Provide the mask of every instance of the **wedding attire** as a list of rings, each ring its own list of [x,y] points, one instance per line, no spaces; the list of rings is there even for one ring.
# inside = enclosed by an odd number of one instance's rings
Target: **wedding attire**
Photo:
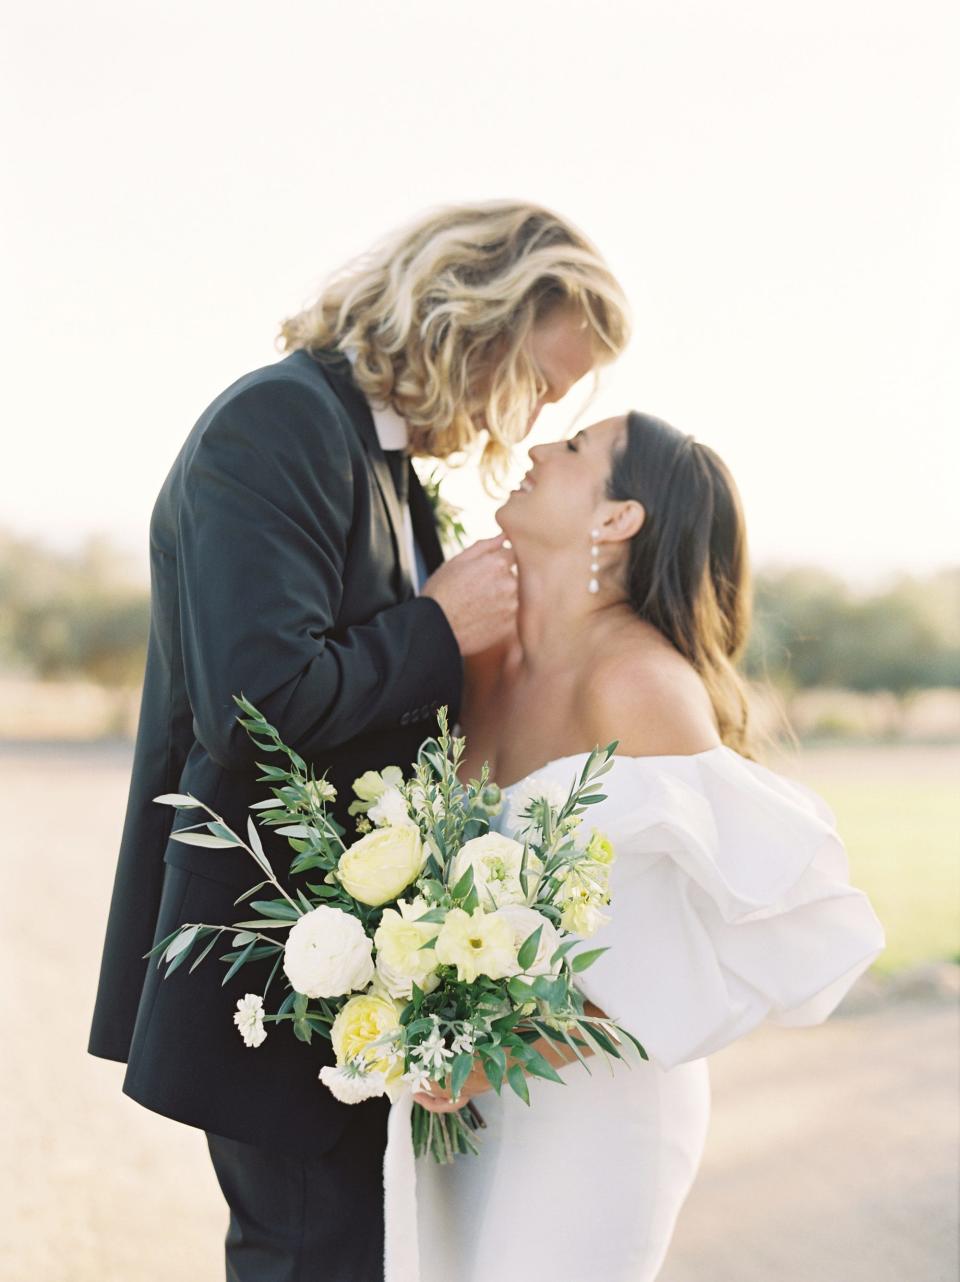
[[[883,947],[883,931],[866,897],[849,884],[846,857],[829,810],[814,793],[723,746],[690,756],[619,757],[597,786],[608,799],[590,807],[584,822],[608,834],[617,855],[610,874],[610,920],[589,943],[609,948],[577,981],[585,996],[638,1038],[651,1058],[617,1065],[612,1077],[599,1056],[590,1058],[591,1076],[576,1062],[563,1069],[564,1085],[529,1079],[530,1108],[507,1089],[477,1097],[485,1120],[480,1153],[440,1168],[427,1158],[417,1160],[416,1206],[408,1186],[386,1192],[419,1228],[419,1282],[592,1282],[652,1282],[661,1268],[679,1210],[693,1182],[703,1149],[709,1117],[708,1055],[768,1021],[799,1027],[823,1021]],[[519,809],[541,779],[565,792],[587,759],[584,754],[555,760],[510,788],[495,827],[511,836]],[[417,1282],[416,1251],[394,1234],[388,1217],[386,1282]],[[402,1149],[406,1138],[391,1119],[391,1149]],[[388,1152],[387,1171],[403,1168],[396,1152]]]
[[[266,962],[221,986],[223,969],[212,956],[191,975],[185,965],[167,979],[143,954],[184,922],[228,923],[238,919],[234,900],[254,881],[252,861],[238,851],[198,848],[170,840],[170,831],[193,823],[193,815],[153,803],[163,792],[190,792],[211,806],[235,831],[245,831],[250,805],[266,795],[255,761],[261,756],[237,721],[233,695],[243,693],[340,794],[333,815],[346,826],[351,781],[365,770],[412,763],[422,739],[436,732],[436,709],[447,704],[455,717],[462,692],[462,662],[453,632],[436,601],[413,594],[417,554],[425,576],[443,561],[431,507],[408,460],[398,460],[409,497],[409,516],[401,505],[369,406],[341,354],[299,352],[242,378],[217,398],[192,429],[161,490],[150,521],[151,626],[134,764],[89,1046],[91,1054],[128,1063],[123,1090],[148,1109],[207,1131],[214,1163],[233,1210],[232,1278],[285,1279],[292,1252],[308,1250],[326,1278],[377,1282],[382,1266],[382,1159],[387,1109],[383,1101],[343,1106],[318,1081],[319,1068],[334,1061],[327,1041],[318,1038],[307,1048],[281,1028],[254,1053],[245,1047],[232,1022],[236,1002],[246,991],[261,991],[270,969]],[[280,880],[286,880],[291,852],[285,839],[265,829],[263,842]]]

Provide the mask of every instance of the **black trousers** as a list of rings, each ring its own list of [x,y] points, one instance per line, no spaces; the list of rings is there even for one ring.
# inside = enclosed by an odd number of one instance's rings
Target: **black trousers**
[[[331,1150],[303,1160],[207,1133],[207,1141],[216,1174],[230,1210],[226,1244],[226,1282],[383,1282],[383,1203],[382,1162],[386,1139],[386,1112],[358,1108],[357,1122],[350,1122]]]

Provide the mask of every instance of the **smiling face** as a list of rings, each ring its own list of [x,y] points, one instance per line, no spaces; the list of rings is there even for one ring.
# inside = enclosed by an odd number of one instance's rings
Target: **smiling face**
[[[599,544],[623,542],[639,529],[643,519],[643,507],[631,501],[615,502],[605,497],[614,452],[622,447],[626,430],[625,416],[602,421],[576,433],[572,438],[530,448],[531,466],[518,487],[496,514],[499,525],[516,546],[536,544],[557,550],[568,547],[581,552],[590,541],[591,530],[600,530]]]

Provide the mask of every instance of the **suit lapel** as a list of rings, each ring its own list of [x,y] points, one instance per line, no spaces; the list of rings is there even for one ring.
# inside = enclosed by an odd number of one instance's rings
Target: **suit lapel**
[[[413,573],[404,531],[403,515],[389,467],[379,442],[368,402],[354,382],[349,361],[339,353],[323,353],[316,363],[320,365],[354,425],[364,445],[368,461],[384,504],[390,525],[397,566],[397,593],[403,599],[413,595]]]

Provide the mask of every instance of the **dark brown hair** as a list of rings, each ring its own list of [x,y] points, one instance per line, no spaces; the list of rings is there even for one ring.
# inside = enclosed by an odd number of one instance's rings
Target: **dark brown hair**
[[[615,453],[607,488],[608,499],[640,501],[646,512],[644,523],[629,545],[626,586],[629,603],[638,616],[657,628],[694,667],[708,688],[722,742],[745,755],[750,755],[747,692],[735,666],[747,642],[751,609],[751,587],[744,518],[737,488],[726,466],[713,450],[653,416],[632,412],[627,417],[626,439]]]

